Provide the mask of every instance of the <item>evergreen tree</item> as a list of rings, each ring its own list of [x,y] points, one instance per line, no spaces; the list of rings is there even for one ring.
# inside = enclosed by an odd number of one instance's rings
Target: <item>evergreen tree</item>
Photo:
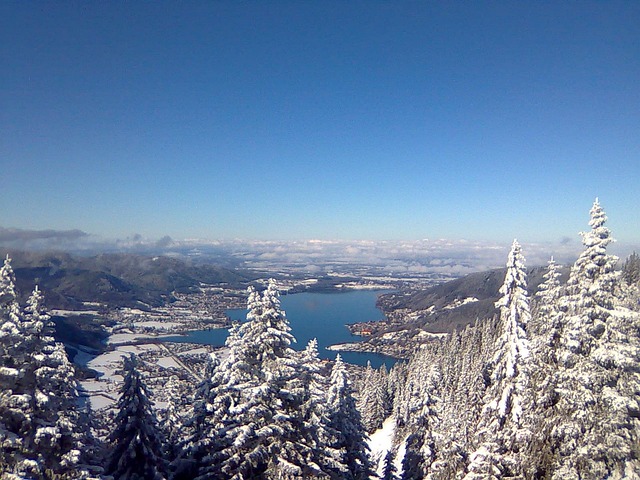
[[[640,285],[640,255],[634,251],[627,259],[624,264],[622,268],[622,276],[624,281],[629,285]]]
[[[487,377],[490,382],[485,398],[485,403],[479,423],[479,446],[472,455],[466,480],[518,475],[520,467],[518,453],[530,436],[525,423],[525,412],[532,404],[531,393],[528,389],[530,357],[530,346],[525,330],[530,318],[525,268],[520,245],[514,240],[508,259],[506,277],[500,292],[502,296],[495,305],[500,309],[500,336],[496,344],[495,353],[487,369]]]
[[[360,414],[356,407],[352,389],[347,370],[338,353],[331,373],[330,384],[327,402],[331,427],[338,432],[338,437],[333,447],[341,451],[342,457],[342,462],[346,467],[346,471],[341,478],[348,480],[365,480],[374,474],[368,453],[369,451]]]
[[[15,288],[15,277],[8,254],[0,271],[0,426],[0,473],[12,471],[16,463],[16,455],[19,455],[22,445],[20,430],[23,416],[14,396],[20,374],[20,363],[16,358],[14,354],[17,345],[22,344],[23,338],[18,327],[20,320],[20,313]]]
[[[302,370],[298,380],[303,390],[303,401],[301,409],[306,427],[307,435],[315,446],[313,450],[314,456],[313,461],[322,467],[323,471],[329,473],[333,476],[341,476],[346,468],[341,462],[340,451],[332,447],[339,434],[330,425],[327,403],[327,392],[329,385],[328,379],[322,375],[323,367],[319,358],[316,339],[311,339],[301,355],[301,364]]]
[[[27,303],[22,328],[25,334],[25,343],[29,352],[20,383],[25,391],[33,391],[30,407],[30,417],[31,427],[28,434],[32,456],[38,458],[38,462],[48,471],[60,474],[77,475],[76,464],[82,459],[80,450],[87,440],[79,431],[79,414],[76,408],[78,394],[74,368],[67,356],[62,344],[55,342],[50,318],[43,309],[44,298],[37,285]]]
[[[420,361],[407,380],[407,391],[405,395],[406,409],[406,417],[405,421],[410,427],[411,432],[406,439],[406,452],[403,459],[403,480],[418,480],[426,477],[432,465],[440,452],[437,443],[438,434],[436,430],[439,423],[438,412],[438,384],[440,380],[440,372],[437,364],[428,364],[424,361]]]
[[[172,480],[191,480],[197,476],[199,467],[203,465],[203,458],[215,456],[220,447],[219,440],[218,423],[225,412],[217,396],[220,391],[220,386],[223,379],[223,370],[227,363],[221,364],[214,352],[207,356],[204,375],[193,396],[192,406],[189,412],[182,417],[180,423],[184,438],[179,442],[176,451],[177,457],[171,461]],[[233,345],[237,337],[238,324],[234,324],[230,329],[225,345],[230,346],[230,361],[233,365]]]
[[[386,380],[380,373],[375,371],[369,361],[364,373],[362,386],[360,390],[360,398],[357,404],[357,408],[361,413],[363,426],[368,433],[372,433],[381,427],[386,415],[386,399],[387,395]]]
[[[536,385],[536,393],[528,423],[532,431],[531,439],[523,454],[522,468],[526,476],[534,478],[545,476],[551,467],[553,455],[552,450],[551,432],[553,425],[550,413],[558,401],[557,387],[558,381],[558,360],[557,355],[563,324],[563,315],[560,309],[559,302],[563,293],[559,280],[560,274],[553,258],[548,263],[548,268],[534,298],[533,314],[529,330],[533,352],[530,384]]]
[[[115,480],[162,480],[166,478],[166,463],[162,455],[162,442],[156,418],[152,411],[152,404],[149,398],[147,389],[137,369],[137,357],[132,353],[128,358],[124,357],[124,382],[121,390],[121,394],[117,404],[118,412],[115,422],[115,427],[108,439],[111,444],[111,454],[107,468],[107,473],[113,476]]]
[[[539,286],[534,298],[533,307],[533,317],[529,330],[531,337],[536,339],[532,346],[535,356],[539,354],[545,356],[550,354],[555,348],[559,339],[561,328],[561,323],[562,318],[560,314],[559,301],[562,292],[559,279],[560,276],[559,267],[552,257],[548,263],[547,271],[544,276],[544,280]]]
[[[383,469],[382,480],[397,480],[397,469],[394,463],[394,459],[393,450],[388,450],[384,458],[384,465]]]
[[[271,281],[262,295],[251,288],[249,293],[247,322],[239,327],[230,338],[230,356],[220,367],[213,383],[215,394],[210,408],[213,430],[214,449],[202,459],[199,479],[230,478],[239,479],[258,478],[308,478],[328,475],[322,462],[327,458],[317,452],[323,451],[316,442],[320,435],[317,424],[309,424],[304,416],[310,412],[303,407],[308,396],[300,380],[302,371],[297,354],[289,347],[295,340],[291,334],[288,321],[280,306],[275,282]]]
[[[80,460],[83,437],[78,431],[78,415],[76,408],[77,387],[74,377],[74,370],[61,344],[56,344],[52,336],[53,330],[48,316],[44,310],[42,293],[36,287],[29,299],[24,312],[20,312],[16,297],[13,272],[8,256],[0,272],[0,311],[2,315],[0,326],[0,442],[2,446],[0,457],[0,471],[38,480],[55,476],[62,478],[80,478],[82,474],[77,464]]]
[[[610,231],[605,225],[607,218],[597,199],[590,212],[591,231],[582,234],[584,249],[572,268],[565,295],[561,299],[564,327],[559,344],[558,401],[553,410],[551,448],[555,459],[550,469],[554,479],[593,478],[639,478],[640,466],[640,425],[637,414],[640,401],[640,379],[638,374],[640,362],[640,321],[638,314],[620,306],[616,293],[620,273],[615,271],[617,258],[606,253],[607,246],[613,241]]]

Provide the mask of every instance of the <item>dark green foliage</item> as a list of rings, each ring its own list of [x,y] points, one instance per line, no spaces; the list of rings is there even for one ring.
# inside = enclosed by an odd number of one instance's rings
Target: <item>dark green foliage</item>
[[[627,259],[624,264],[622,268],[622,275],[625,282],[629,285],[640,285],[640,256],[634,251]]]
[[[153,414],[146,387],[140,377],[137,367],[137,359],[133,353],[129,358],[124,358],[124,365],[125,377],[118,405],[119,410],[115,422],[115,428],[109,437],[111,444],[112,452],[108,462],[107,471],[116,480],[165,480],[166,463],[162,455],[162,444],[156,418]]]
[[[394,458],[393,451],[389,450],[386,454],[384,460],[384,464],[383,471],[382,480],[397,480],[397,470],[394,464]]]

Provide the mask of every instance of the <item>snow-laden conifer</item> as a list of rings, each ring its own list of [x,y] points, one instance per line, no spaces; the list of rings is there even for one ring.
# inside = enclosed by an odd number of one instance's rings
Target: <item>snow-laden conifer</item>
[[[29,299],[24,312],[19,311],[14,284],[15,279],[8,256],[0,272],[1,297],[0,344],[0,443],[2,447],[0,457],[0,470],[33,479],[48,478],[52,475],[81,478],[78,464],[81,458],[82,438],[78,428],[78,416],[76,408],[77,387],[74,377],[74,370],[62,345],[55,343],[50,318],[44,310],[42,292],[36,287]]]
[[[439,366],[435,363],[430,364],[426,361],[412,362],[416,368],[409,373],[404,394],[405,408],[403,412],[404,418],[402,422],[409,427],[404,429],[410,432],[404,441],[406,446],[406,452],[403,459],[403,480],[415,480],[426,478],[430,471],[432,465],[439,456],[440,450],[438,443],[439,435],[436,430],[440,422],[438,417],[439,383],[441,378]]]
[[[220,449],[220,435],[218,429],[220,420],[226,413],[226,404],[221,402],[219,396],[221,383],[228,380],[224,375],[223,369],[216,353],[210,353],[206,358],[204,374],[193,395],[191,406],[185,414],[181,416],[177,425],[181,430],[180,438],[175,448],[175,457],[171,461],[172,480],[191,480],[196,477],[205,457],[214,457]],[[234,324],[230,329],[226,344],[228,346],[232,345],[237,337],[237,324]],[[232,356],[233,348],[231,347],[229,356]],[[222,364],[226,367],[230,364],[226,362]]]
[[[385,406],[387,391],[386,378],[382,377],[379,372],[375,371],[372,367],[369,361],[364,373],[362,385],[360,389],[360,397],[356,407],[361,413],[363,426],[368,433],[372,433],[381,427],[383,422],[386,417],[386,410]]]
[[[137,357],[132,353],[130,357],[124,357],[124,381],[117,405],[118,411],[115,421],[115,426],[108,439],[111,444],[111,453],[107,467],[107,473],[113,476],[115,480],[162,480],[166,478],[166,463],[162,454],[162,441],[156,418],[152,411],[152,406],[147,389],[140,376]]]
[[[329,411],[327,404],[327,391],[329,387],[329,378],[322,374],[324,369],[318,353],[317,340],[311,339],[305,349],[301,352],[300,359],[301,370],[297,380],[297,388],[301,388],[302,404],[300,410],[304,419],[307,439],[312,444],[313,460],[326,472],[339,477],[344,473],[346,467],[341,462],[342,458],[339,450],[332,447],[339,433],[330,426]]]
[[[552,256],[548,263],[547,270],[544,276],[544,280],[539,286],[533,300],[533,316],[529,330],[530,335],[532,339],[532,348],[535,356],[547,356],[553,352],[557,346],[561,330],[562,317],[559,305],[559,301],[562,291],[559,279],[561,275],[557,264]]]
[[[384,458],[384,463],[382,475],[381,480],[398,480],[397,473],[397,469],[394,463],[394,455],[392,450],[388,450]]]
[[[357,410],[348,373],[339,353],[331,371],[330,384],[327,402],[331,427],[338,432],[338,437],[333,447],[339,450],[342,455],[342,463],[346,466],[346,471],[341,478],[348,480],[366,480],[374,473],[369,457],[369,451],[360,414]]]
[[[314,443],[319,436],[317,425],[310,425],[305,418],[305,386],[299,381],[303,373],[298,356],[290,346],[294,341],[285,313],[281,309],[275,282],[270,281],[268,288],[261,294],[253,289],[249,291],[247,322],[238,327],[229,338],[230,353],[213,378],[214,397],[208,408],[213,450],[202,458],[199,479],[231,478],[236,479],[261,478],[308,478],[325,475],[326,465],[320,464],[322,449]]]
[[[77,464],[82,456],[81,451],[86,441],[86,434],[81,433],[80,418],[76,405],[78,393],[74,367],[68,359],[63,345],[54,341],[53,334],[53,327],[48,314],[43,310],[44,298],[37,285],[27,303],[22,324],[29,355],[21,381],[25,391],[33,389],[30,420],[33,426],[30,430],[30,437],[32,454],[38,457],[47,470],[63,474],[70,474],[78,468]]]
[[[471,456],[466,480],[471,480],[518,475],[520,467],[518,453],[531,435],[525,424],[525,411],[531,406],[532,400],[528,389],[530,357],[530,346],[525,329],[530,320],[530,316],[525,267],[520,245],[514,241],[508,257],[505,280],[500,290],[501,297],[496,304],[500,311],[500,336],[495,346],[495,353],[487,368],[487,377],[490,383],[485,396],[485,403],[479,423],[478,434],[479,441],[478,447]]]
[[[20,375],[21,360],[17,358],[16,349],[20,347],[24,339],[19,329],[20,313],[15,288],[15,277],[8,254],[0,271],[0,446],[0,474],[8,473],[15,470],[16,464],[20,461],[23,445],[21,428],[24,418],[20,407],[29,399],[19,395],[17,385]]]
[[[597,199],[590,212],[590,231],[582,234],[584,249],[572,268],[565,295],[561,299],[564,326],[559,344],[558,401],[553,410],[551,448],[555,459],[551,467],[554,479],[567,478],[639,478],[640,466],[640,424],[638,420],[640,397],[640,319],[637,313],[622,307],[616,294],[620,273],[615,270],[617,258],[607,253],[607,246],[613,242],[610,231],[605,225],[607,218]]]

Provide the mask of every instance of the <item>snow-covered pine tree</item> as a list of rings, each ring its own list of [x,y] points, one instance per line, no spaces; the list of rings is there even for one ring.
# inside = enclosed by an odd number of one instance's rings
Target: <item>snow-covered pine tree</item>
[[[562,292],[559,279],[561,275],[559,271],[559,267],[552,256],[548,263],[547,271],[544,276],[544,280],[539,286],[534,298],[532,311],[533,311],[530,328],[528,330],[532,339],[532,348],[535,356],[548,357],[554,351],[560,336],[562,315],[560,314],[559,301]]]
[[[615,270],[617,258],[607,253],[607,246],[613,241],[610,231],[605,225],[607,216],[596,198],[590,212],[590,231],[582,234],[584,249],[572,268],[565,295],[561,300],[561,307],[564,314],[564,327],[559,344],[558,401],[553,410],[554,417],[550,420],[553,426],[551,450],[555,456],[551,469],[553,479],[594,479],[617,478],[640,479],[640,422],[638,414],[640,401],[640,320],[637,313],[621,307],[616,294],[620,273]]]
[[[405,394],[406,408],[406,417],[405,421],[409,426],[410,433],[406,440],[406,452],[403,459],[403,480],[419,480],[427,477],[431,467],[439,453],[439,447],[436,440],[439,436],[436,429],[440,421],[438,417],[439,385],[441,377],[439,367],[437,363],[430,364],[425,361],[414,363],[415,368],[410,374],[407,380],[407,390]]]
[[[167,406],[161,417],[161,425],[165,442],[165,458],[170,462],[174,462],[180,455],[183,442],[189,438],[192,432],[187,426],[187,417],[193,417],[193,408],[183,390],[182,383],[176,375],[171,375],[165,384],[163,389],[167,400]]]
[[[232,341],[230,357],[220,366],[220,376],[217,380],[216,395],[211,410],[217,430],[217,450],[203,458],[199,479],[231,478],[236,479],[260,478],[269,479],[285,479],[318,477],[326,474],[316,460],[313,427],[305,423],[301,408],[304,402],[304,391],[298,379],[301,369],[297,355],[289,346],[295,341],[284,313],[281,309],[275,282],[271,281],[262,295],[250,289],[248,322],[240,326]]]
[[[553,425],[551,413],[559,398],[556,391],[558,378],[558,365],[557,352],[563,325],[563,317],[559,303],[562,293],[559,268],[552,257],[543,280],[534,297],[532,318],[528,330],[532,351],[532,364],[530,382],[536,389],[531,413],[528,417],[528,424],[531,429],[531,439],[525,450],[522,461],[522,466],[525,476],[537,478],[549,471],[553,457],[552,450],[551,432]]]
[[[362,385],[359,392],[360,397],[357,403],[357,408],[361,413],[363,426],[368,433],[372,433],[381,427],[386,415],[386,404],[387,390],[386,379],[378,372],[372,368],[370,362],[367,363],[363,377]]]
[[[133,354],[128,358],[124,356],[124,382],[121,389],[121,394],[117,404],[118,413],[115,420],[115,428],[108,438],[111,445],[111,452],[106,471],[117,480],[164,480],[166,476],[166,463],[162,454],[163,444],[156,418],[152,411],[152,406],[147,389],[141,378],[138,368],[137,357]]]
[[[339,354],[338,354],[331,373],[327,402],[331,427],[339,434],[333,448],[339,449],[342,454],[342,464],[346,465],[346,470],[340,478],[347,480],[367,480],[374,473],[369,457],[369,448],[366,442],[366,438],[360,415],[356,407],[352,388],[346,368]]]
[[[171,461],[171,480],[191,480],[197,476],[199,468],[204,467],[204,457],[208,457],[207,466],[212,469],[211,458],[216,456],[220,449],[220,435],[218,429],[221,418],[225,415],[229,404],[222,402],[218,395],[221,391],[221,384],[229,379],[225,376],[228,366],[234,364],[234,346],[237,342],[239,325],[235,324],[230,328],[226,343],[230,351],[229,355],[230,360],[221,364],[218,358],[213,352],[207,356],[203,379],[199,383],[191,400],[191,407],[188,412],[181,417],[178,425],[182,431],[181,438],[175,448],[175,457]]]
[[[622,269],[622,275],[623,279],[627,284],[636,286],[640,285],[640,255],[635,251],[626,259]]]
[[[37,285],[27,303],[21,324],[25,339],[24,344],[28,353],[19,384],[24,392],[31,392],[29,419],[31,425],[25,438],[25,446],[29,452],[28,456],[37,461],[43,471],[79,478],[78,464],[82,456],[81,450],[86,446],[87,434],[81,432],[79,426],[79,413],[76,407],[78,394],[74,367],[68,359],[63,345],[54,341],[53,334],[53,327],[48,314],[43,310],[44,298]]]
[[[388,450],[384,458],[384,465],[382,475],[382,480],[397,480],[397,469],[394,463],[394,455],[392,450]]]
[[[55,343],[49,317],[44,310],[42,293],[36,287],[29,299],[25,312],[21,312],[17,302],[14,284],[15,280],[8,256],[0,272],[0,309],[2,316],[0,326],[0,442],[2,446],[0,457],[0,471],[34,479],[43,479],[56,475],[62,478],[79,478],[83,475],[77,467],[82,447],[82,435],[77,432],[78,416],[76,408],[77,387],[74,377],[74,370],[62,345]]]
[[[20,322],[20,313],[15,290],[15,277],[8,254],[0,271],[0,446],[0,474],[13,470],[16,462],[15,455],[19,453],[22,446],[22,441],[19,433],[22,415],[12,399],[20,373],[19,368],[21,364],[15,360],[14,351],[16,344],[21,344],[22,336],[18,326]]]
[[[521,466],[518,455],[530,435],[525,423],[526,410],[532,405],[532,394],[528,387],[530,363],[530,346],[525,329],[530,320],[530,316],[525,267],[520,245],[514,241],[508,257],[505,280],[500,290],[501,297],[496,304],[500,311],[500,335],[495,347],[495,353],[487,369],[487,377],[490,382],[485,395],[485,404],[479,421],[478,436],[479,440],[477,448],[470,458],[469,473],[465,476],[465,480],[488,479],[519,475]]]
[[[337,438],[338,434],[330,425],[330,420],[328,416],[327,399],[327,392],[329,385],[329,379],[322,374],[323,366],[318,355],[317,339],[312,339],[300,355],[301,372],[297,380],[298,388],[302,388],[302,397],[303,401],[301,410],[305,424],[306,434],[315,446],[313,450],[314,457],[313,461],[319,465],[323,471],[328,472],[335,476],[341,476],[346,468],[341,462],[340,451],[332,447]]]

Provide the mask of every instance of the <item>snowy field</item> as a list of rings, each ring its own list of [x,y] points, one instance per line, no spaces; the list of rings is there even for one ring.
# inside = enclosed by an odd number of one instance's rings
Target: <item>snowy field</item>
[[[122,345],[118,346],[113,350],[97,356],[89,358],[85,358],[86,362],[85,365],[101,374],[98,379],[91,379],[80,381],[81,388],[87,392],[91,409],[95,411],[112,407],[117,399],[119,387],[123,381],[123,377],[116,372],[122,368],[122,358],[131,353],[139,354],[143,352],[156,351],[162,348],[155,344],[142,344],[140,345]],[[110,338],[110,343],[113,343]]]

